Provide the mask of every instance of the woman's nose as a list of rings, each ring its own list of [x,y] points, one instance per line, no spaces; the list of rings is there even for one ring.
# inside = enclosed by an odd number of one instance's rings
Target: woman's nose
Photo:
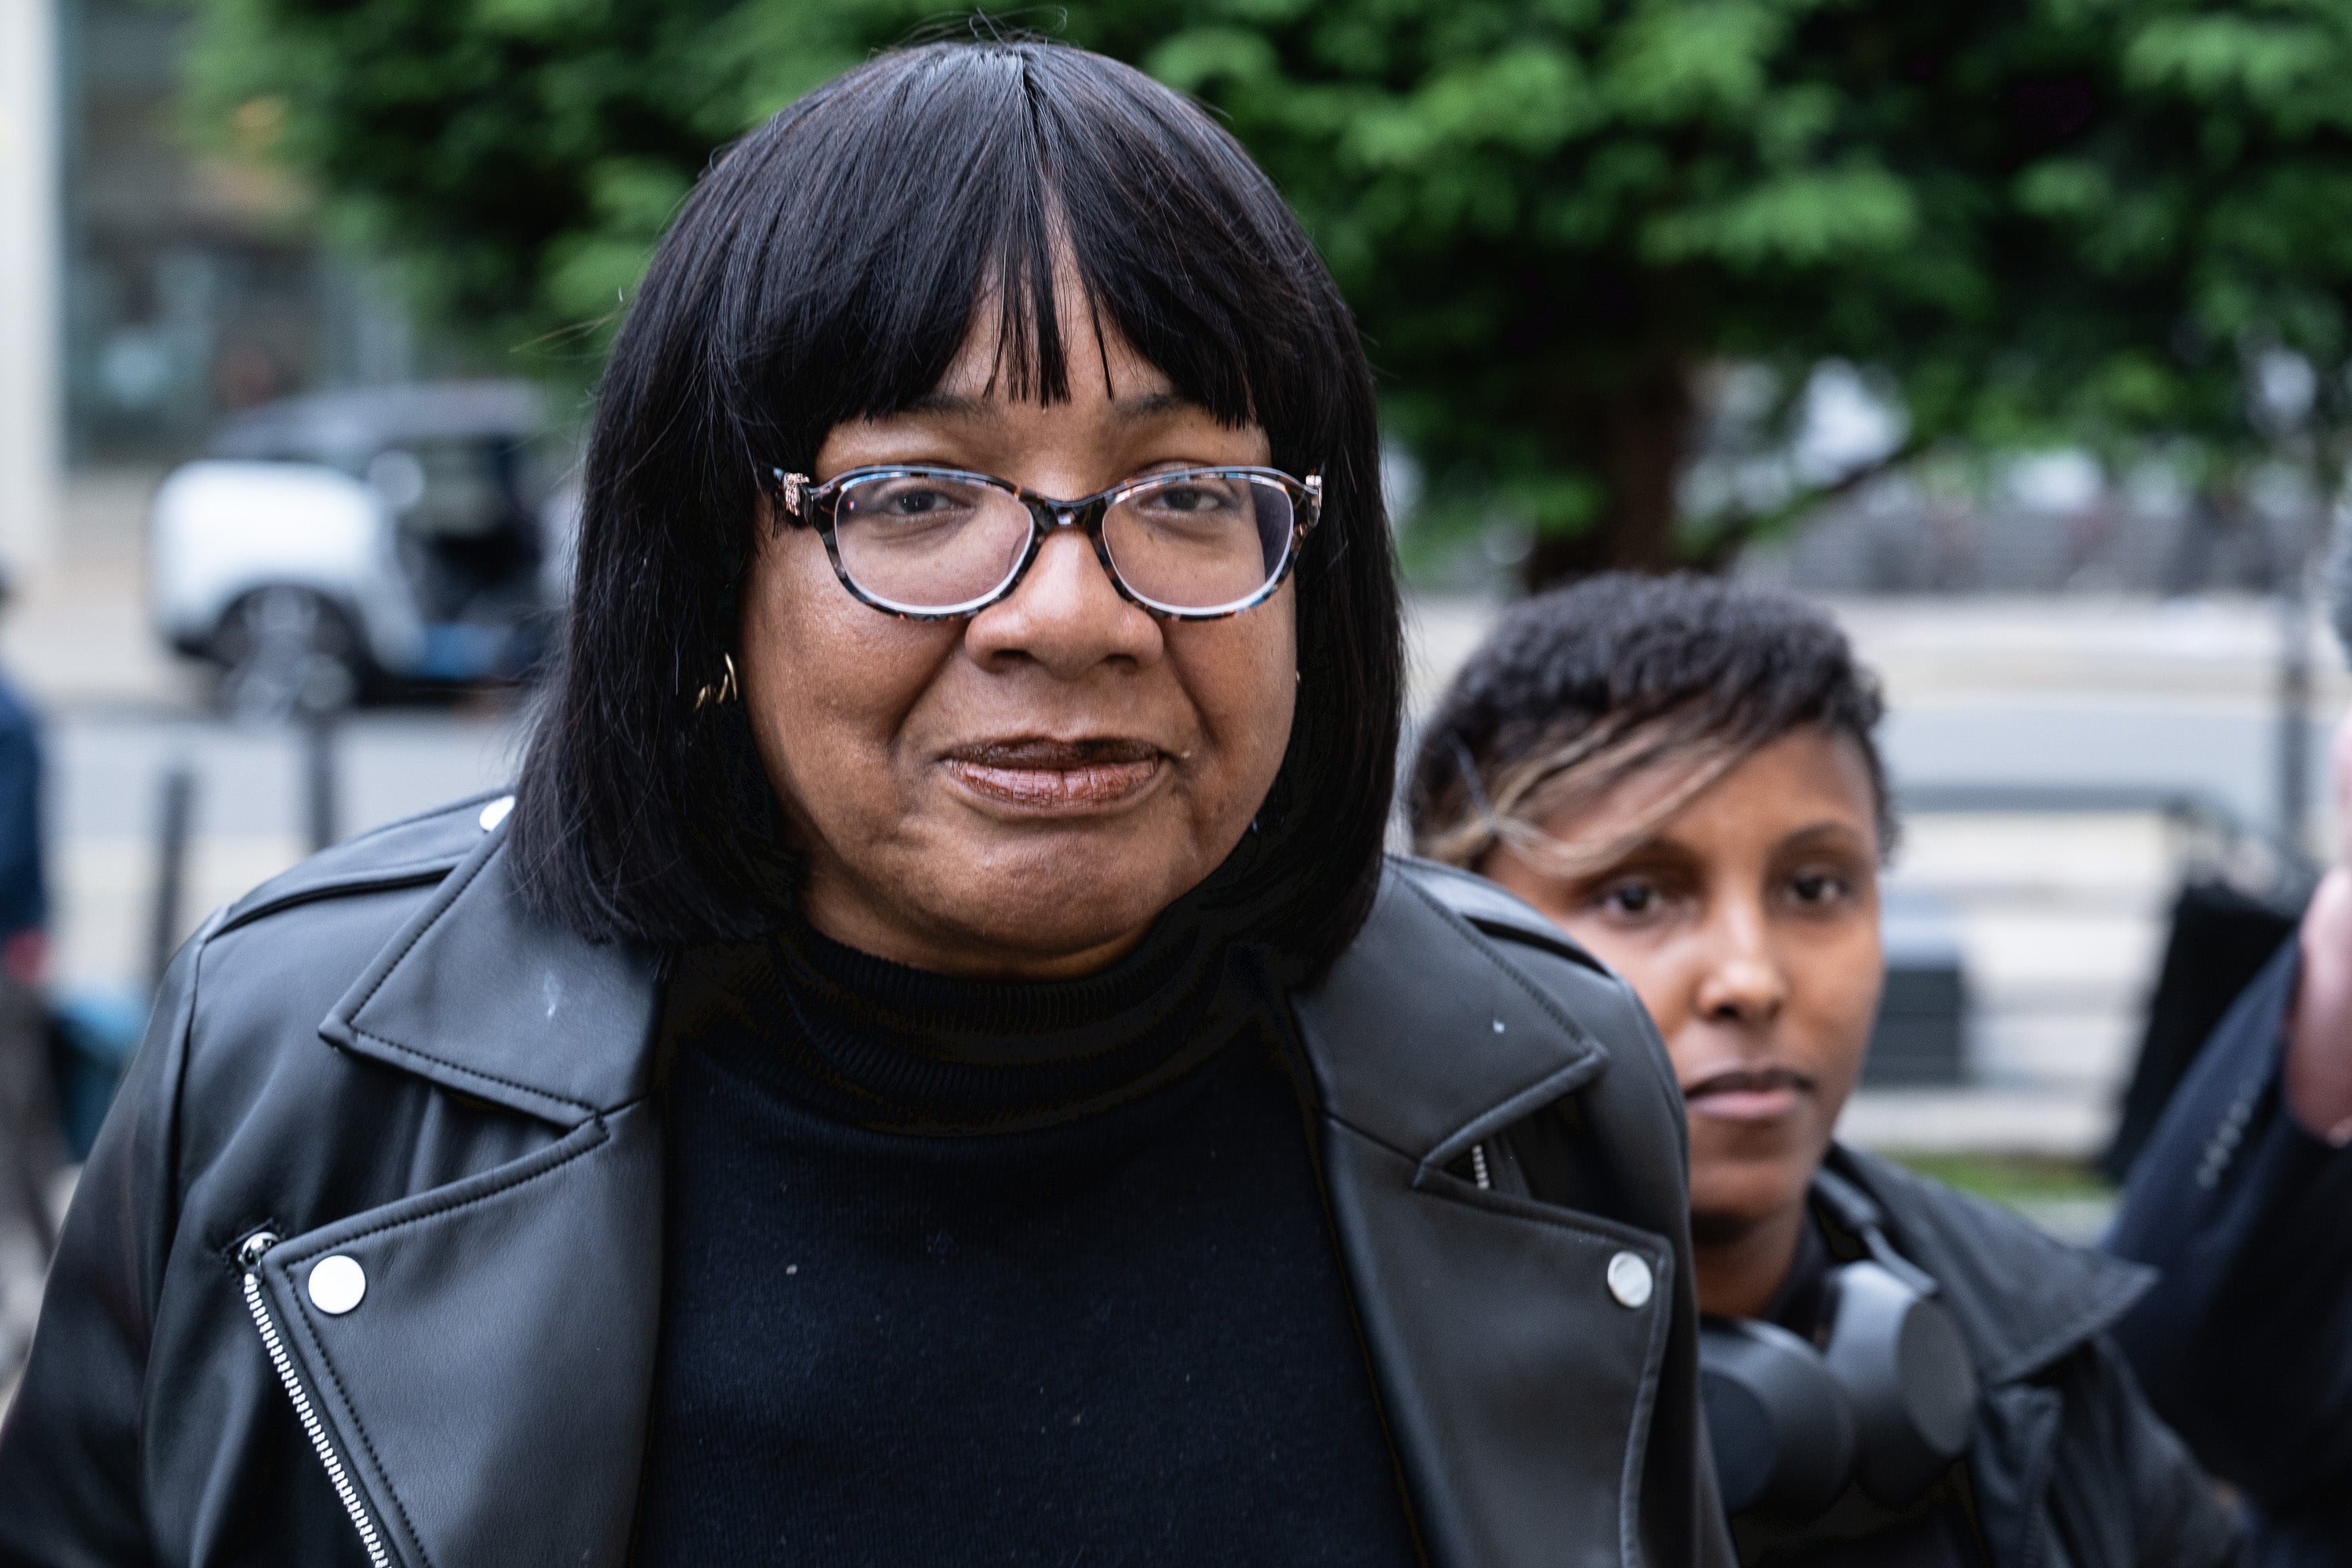
[[[1710,949],[1695,999],[1696,1013],[1715,1022],[1750,1026],[1768,1024],[1776,1019],[1787,1001],[1786,978],[1771,950],[1760,911],[1733,911],[1716,921],[1709,933]]]
[[[966,629],[967,650],[983,665],[1023,659],[1034,662],[1061,679],[1076,679],[1094,666],[1113,659],[1142,664],[1159,657],[1161,647],[1160,626],[1152,617],[1120,595],[1082,530],[1062,527],[1048,535],[1024,577],[1011,595],[975,616]]]

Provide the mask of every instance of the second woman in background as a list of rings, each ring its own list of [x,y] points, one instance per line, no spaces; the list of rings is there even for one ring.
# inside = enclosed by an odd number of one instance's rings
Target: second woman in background
[[[1895,826],[1874,732],[1882,710],[1874,685],[1829,618],[1793,599],[1699,579],[1593,578],[1519,607],[1461,672],[1425,733],[1413,780],[1414,832],[1422,853],[1482,873],[1529,901],[1633,984],[1666,1039],[1690,1121],[1692,1223],[1715,1450],[1743,1561],[1752,1564],[2174,1566],[2227,1562],[2236,1551],[2233,1521],[2178,1440],[2151,1413],[2105,1332],[2147,1285],[2147,1272],[2053,1240],[2013,1215],[1832,1142],[1832,1130],[1862,1068],[1883,982],[1876,874]]]

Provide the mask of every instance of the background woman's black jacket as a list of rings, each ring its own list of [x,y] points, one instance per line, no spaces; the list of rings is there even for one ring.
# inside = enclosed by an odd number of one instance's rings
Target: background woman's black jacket
[[[2292,938],[2224,1018],[2177,1092],[2137,1163],[2108,1247],[2161,1270],[2160,1281],[2119,1325],[2116,1339],[2137,1367],[2153,1402],[2211,1468],[2245,1493],[2253,1528],[2249,1560],[2266,1568],[2318,1568],[2352,1563],[2352,1149],[2335,1149],[2303,1130],[2282,1101],[2283,1021],[2297,987],[2300,943]]]
[[[1937,1280],[1971,1354],[1983,1391],[1967,1462],[1996,1568],[2200,1568],[2235,1560],[2239,1530],[2181,1442],[2153,1413],[2107,1331],[2149,1285],[2148,1271],[2055,1240],[2017,1215],[1840,1145],[1828,1162],[1879,1204],[1893,1247]]]
[[[370,1563],[450,1568],[623,1563],[635,1502],[659,1306],[664,1150],[647,1089],[659,980],[654,954],[583,942],[523,908],[479,801],[378,832],[312,860],[213,920],[175,962],[150,1034],[76,1194],[27,1374],[0,1438],[0,1564]],[[1332,1226],[1422,1546],[1441,1568],[1578,1563],[1718,1564],[1728,1555],[1697,1416],[1684,1122],[1669,1065],[1639,1002],[1525,906],[1463,874],[1393,862],[1373,918],[1323,985],[1291,998]],[[365,1295],[341,1313],[312,1300],[312,1268],[339,1255],[362,1266]]]

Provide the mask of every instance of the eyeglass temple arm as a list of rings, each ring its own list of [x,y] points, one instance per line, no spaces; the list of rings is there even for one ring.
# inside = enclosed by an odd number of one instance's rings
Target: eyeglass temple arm
[[[780,493],[782,509],[786,516],[796,521],[804,520],[805,506],[812,486],[808,476],[777,468],[771,468],[768,474]]]

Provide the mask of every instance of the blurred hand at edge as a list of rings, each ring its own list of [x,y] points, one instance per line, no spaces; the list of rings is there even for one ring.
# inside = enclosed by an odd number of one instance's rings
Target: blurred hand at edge
[[[2285,1096],[2291,1111],[2306,1130],[2339,1147],[2352,1142],[2352,714],[2348,714],[2336,731],[2332,746],[2331,774],[2340,838],[2339,861],[2323,879],[2306,911],[2300,930],[2301,970],[2299,987],[2289,1020],[2284,1077]]]
[[[45,931],[37,927],[12,933],[0,946],[0,972],[4,972],[8,979],[23,986],[37,988],[47,981],[50,951],[49,939]]]

